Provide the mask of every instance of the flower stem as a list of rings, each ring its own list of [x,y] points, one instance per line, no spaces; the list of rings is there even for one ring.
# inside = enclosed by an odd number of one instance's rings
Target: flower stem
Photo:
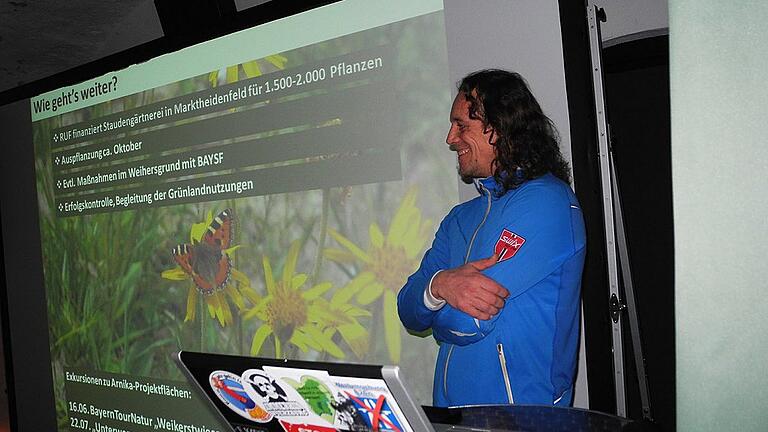
[[[241,355],[245,355],[246,351],[245,351],[242,322],[239,313],[235,315],[236,324],[236,341],[237,349]],[[242,232],[239,226],[235,225],[233,244],[240,244]],[[228,201],[228,206],[232,211],[235,217],[239,217],[237,209],[237,201],[233,199]],[[237,256],[232,256],[230,259],[234,268],[238,268],[238,260]],[[235,284],[235,288],[239,293],[240,289],[240,282],[238,281],[231,280],[230,283]],[[235,220],[236,225],[239,220]]]
[[[205,322],[207,313],[206,308],[205,302],[204,295],[199,295],[199,300],[201,312],[200,315],[200,351],[205,353]]]
[[[319,276],[320,269],[322,262],[322,258],[324,246],[327,235],[328,217],[330,209],[330,190],[326,188],[322,190],[322,206],[321,221],[320,234],[318,240],[317,250],[310,283],[315,284]]]

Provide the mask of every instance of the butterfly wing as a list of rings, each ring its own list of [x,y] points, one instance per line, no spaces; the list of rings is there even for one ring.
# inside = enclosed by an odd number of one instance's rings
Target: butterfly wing
[[[190,275],[201,293],[205,295],[210,295],[219,290],[223,289],[226,285],[229,279],[231,264],[229,258],[219,250],[213,247],[205,245],[180,244],[171,251],[174,259],[184,272]]]
[[[224,288],[229,281],[231,270],[231,261],[224,251],[230,247],[233,233],[233,221],[232,210],[226,209],[217,215],[210,224],[203,236],[200,243],[179,245],[172,251],[175,260],[184,271],[190,275],[202,294],[209,295]]]
[[[193,246],[190,244],[181,244],[172,249],[172,253],[173,257],[176,262],[182,269],[186,273],[191,276],[195,273],[192,267],[191,260],[192,254],[191,254]]]
[[[217,215],[210,224],[203,236],[202,241],[212,246],[217,247],[222,250],[228,249],[231,245],[234,228],[234,217],[231,209],[226,209]]]
[[[216,290],[224,289],[229,281],[231,270],[231,260],[224,252],[220,251],[219,252],[211,272],[213,276],[209,278]]]

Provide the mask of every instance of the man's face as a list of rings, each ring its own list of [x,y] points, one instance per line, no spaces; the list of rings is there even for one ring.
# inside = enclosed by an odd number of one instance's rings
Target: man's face
[[[274,387],[269,383],[261,383],[259,386],[262,392],[264,392],[267,396],[271,398],[275,398],[279,397]]]
[[[254,376],[250,378],[252,382],[263,395],[269,397],[274,398],[278,396],[273,386],[270,381],[263,377],[259,376]]]
[[[471,119],[469,115],[470,104],[466,99],[464,92],[459,92],[453,103],[450,115],[451,124],[446,141],[452,151],[456,151],[459,174],[465,182],[470,182],[472,178],[484,178],[493,175],[493,162],[495,158],[495,148],[490,142],[492,135],[491,129],[485,131],[481,119]]]

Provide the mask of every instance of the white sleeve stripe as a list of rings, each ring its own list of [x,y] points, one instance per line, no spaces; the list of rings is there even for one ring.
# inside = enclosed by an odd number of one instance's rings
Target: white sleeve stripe
[[[437,299],[432,293],[431,289],[432,283],[436,275],[443,270],[438,270],[431,278],[427,287],[424,291],[423,301],[425,306],[432,311],[436,311],[442,308],[447,302],[443,299]]]

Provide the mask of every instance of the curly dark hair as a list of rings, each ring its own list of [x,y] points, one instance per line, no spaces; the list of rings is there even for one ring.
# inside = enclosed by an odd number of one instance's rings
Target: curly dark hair
[[[546,116],[523,78],[518,73],[495,69],[488,69],[472,73],[462,79],[458,86],[458,91],[464,94],[469,104],[469,117],[483,122],[485,132],[492,131],[491,141],[495,147],[494,178],[502,187],[503,193],[520,185],[523,181],[539,177],[549,172],[566,182],[570,183],[570,168],[559,150],[559,136],[551,120]]]

